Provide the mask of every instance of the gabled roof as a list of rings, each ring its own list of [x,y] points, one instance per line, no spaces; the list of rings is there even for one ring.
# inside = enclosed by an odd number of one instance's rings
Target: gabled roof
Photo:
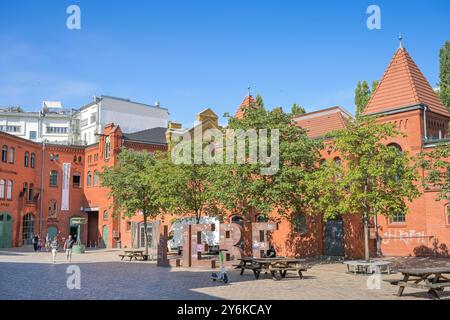
[[[450,113],[440,100],[421,71],[404,48],[399,48],[392,59],[383,76],[367,105],[363,113],[370,114],[421,104],[427,105],[430,111],[450,117]]]
[[[256,105],[256,100],[251,96],[253,95],[247,95],[244,99],[243,101],[236,112],[235,117],[238,118],[242,118],[244,115],[244,108],[248,107],[251,105]]]
[[[155,127],[157,128],[153,128],[132,133],[124,133],[123,136],[124,140],[126,140],[147,143],[162,144],[166,144],[166,135],[167,128],[163,127]]]
[[[294,120],[298,126],[306,130],[308,137],[313,138],[317,138],[324,137],[328,133],[333,131],[347,128],[347,124],[352,118],[351,114],[346,111],[346,110],[339,106],[336,106],[325,109],[304,114],[297,117]]]

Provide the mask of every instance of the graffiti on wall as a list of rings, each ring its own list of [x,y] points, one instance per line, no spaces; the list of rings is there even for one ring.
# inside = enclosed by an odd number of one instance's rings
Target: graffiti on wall
[[[426,236],[425,231],[416,231],[412,229],[408,230],[389,229],[382,235],[382,243],[386,245],[392,243],[402,242],[406,245],[416,244],[423,245],[427,245],[428,241],[430,237]]]

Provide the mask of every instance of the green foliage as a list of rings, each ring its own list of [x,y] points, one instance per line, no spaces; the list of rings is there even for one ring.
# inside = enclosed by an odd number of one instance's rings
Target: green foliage
[[[450,110],[450,41],[446,41],[442,48],[440,50],[440,76],[439,89],[440,87],[439,95],[444,105]]]
[[[156,218],[162,211],[162,201],[158,183],[154,178],[155,174],[155,157],[146,152],[137,152],[124,148],[118,156],[118,161],[116,165],[112,167],[105,167],[103,173],[101,173],[101,186],[109,188],[109,195],[114,201],[114,207],[126,217],[131,217],[141,211],[145,217]]]
[[[312,174],[309,193],[316,194],[316,198],[309,204],[324,215],[325,219],[332,218],[345,214],[361,214],[365,217],[373,216],[375,213],[390,216],[400,212],[405,214],[407,210],[407,203],[420,195],[415,185],[416,177],[416,170],[410,164],[410,156],[405,152],[401,152],[396,148],[383,143],[386,139],[398,136],[400,133],[395,130],[392,124],[377,124],[374,119],[366,118],[360,118],[349,124],[348,130],[340,130],[332,133],[332,139],[328,146],[332,152],[337,152],[342,160],[342,166],[329,160]]]
[[[255,99],[255,101],[256,105],[261,107],[264,108],[264,102],[262,96],[259,94],[258,93]]]
[[[430,151],[426,151],[419,153],[416,162],[417,166],[425,171],[425,175],[422,179],[422,183],[425,188],[437,188],[439,191],[438,196],[436,200],[445,200],[450,201],[450,143],[438,145],[436,148]]]
[[[254,164],[249,163],[241,164],[237,163],[218,165],[213,168],[215,180],[214,185],[215,196],[225,209],[232,213],[248,219],[249,215],[255,210],[258,214],[266,216],[276,208],[280,216],[290,216],[292,211],[303,210],[305,205],[308,201],[303,193],[306,188],[305,183],[306,177],[313,169],[319,157],[320,142],[308,138],[304,130],[294,125],[291,114],[284,113],[280,108],[269,111],[264,108],[258,108],[254,106],[248,106],[245,111],[245,116],[240,119],[229,116],[228,129],[278,129],[280,134],[279,143],[279,156],[278,171],[272,175],[265,175],[261,173],[261,168],[268,168],[267,164],[258,163]],[[249,155],[249,143],[246,143],[246,154]]]
[[[192,163],[180,164],[175,164],[170,155],[165,158],[159,160],[157,163],[158,174],[156,176],[162,186],[165,197],[165,207],[172,213],[182,217],[195,217],[198,223],[202,216],[207,216],[220,218],[223,212],[219,208],[211,191],[211,185],[215,178],[213,174],[212,166],[204,163],[196,164],[192,161]],[[188,142],[179,142],[189,144],[187,150],[191,150],[193,160],[196,151],[193,146],[192,141]]]
[[[164,212],[165,196],[162,191],[159,181],[155,178],[157,171],[155,167],[157,156],[153,156],[146,152],[137,152],[123,148],[118,156],[116,165],[112,167],[105,167],[101,175],[101,186],[109,188],[109,195],[113,200],[113,204],[115,211],[121,213],[123,217],[131,217],[142,212],[145,227],[146,239],[149,239],[146,225],[148,219],[154,219],[160,214]],[[146,241],[146,254],[148,254],[148,241]]]
[[[372,94],[375,90],[378,84],[378,81],[373,81],[372,84],[372,88],[370,89],[368,84],[366,80],[362,81],[358,81],[357,86],[355,90],[355,98],[354,100],[356,108],[356,117],[358,117],[363,113]]]
[[[291,115],[295,117],[296,116],[301,115],[306,113],[306,110],[298,104],[296,103],[294,103],[291,108]]]

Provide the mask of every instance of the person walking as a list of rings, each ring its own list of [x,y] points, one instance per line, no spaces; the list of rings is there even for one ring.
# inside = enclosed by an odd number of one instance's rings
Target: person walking
[[[66,257],[69,262],[71,262],[72,252],[72,248],[75,242],[72,237],[72,235],[69,235],[68,239],[65,241],[64,245],[64,249],[66,253]]]
[[[58,247],[58,241],[56,235],[51,242],[50,245],[52,254],[53,262],[54,263],[56,263],[56,258]]]
[[[35,253],[36,252],[38,251],[39,238],[37,234],[33,237],[32,242]]]

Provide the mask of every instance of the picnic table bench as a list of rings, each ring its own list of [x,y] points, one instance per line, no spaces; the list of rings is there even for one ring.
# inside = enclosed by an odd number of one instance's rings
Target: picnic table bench
[[[404,291],[405,287],[409,287],[423,289],[428,290],[428,293],[435,299],[440,299],[438,292],[444,290],[444,288],[450,286],[450,268],[413,268],[409,269],[399,269],[398,271],[403,274],[403,279],[390,279],[385,281],[390,283],[390,284],[399,286],[397,296],[402,296]]]
[[[368,262],[364,260],[348,260],[343,263],[347,266],[347,271],[354,274],[361,273],[370,274],[375,273],[381,273],[385,269],[389,275],[391,272],[390,267],[393,263],[389,261],[381,261],[383,260],[378,261],[372,260]]]
[[[299,275],[300,279],[303,279],[303,275],[302,272],[307,271],[307,267],[301,264],[305,261],[304,259],[286,258],[282,257],[274,258],[253,258],[249,257],[241,259],[241,264],[235,265],[235,269],[241,269],[240,275],[244,275],[243,274],[245,270],[252,270],[256,279],[258,279],[262,271],[266,273],[270,272],[274,280],[280,280],[281,278],[285,278],[288,271],[295,271]],[[280,274],[277,277],[277,271]]]
[[[141,260],[146,260],[147,258],[147,256],[145,255],[143,250],[124,250],[123,253],[119,254],[119,255],[121,258],[121,260],[124,260],[124,258],[129,258],[129,261],[132,261],[133,257],[136,260],[140,259]]]

